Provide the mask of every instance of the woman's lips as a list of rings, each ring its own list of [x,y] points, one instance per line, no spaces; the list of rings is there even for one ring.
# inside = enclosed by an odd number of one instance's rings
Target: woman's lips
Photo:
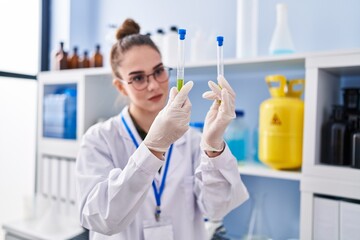
[[[159,101],[162,97],[162,94],[158,94],[160,95],[156,95],[148,99],[151,101],[155,102]]]

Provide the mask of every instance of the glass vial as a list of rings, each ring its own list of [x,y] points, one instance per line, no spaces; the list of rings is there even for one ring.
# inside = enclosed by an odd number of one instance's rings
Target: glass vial
[[[276,25],[275,30],[273,34],[269,49],[269,53],[272,55],[286,54],[290,54],[295,52],[294,46],[289,28],[288,23],[288,18],[287,5],[282,3],[278,3],[276,6]]]
[[[78,49],[79,48],[75,47],[73,49],[73,53],[70,57],[69,55],[68,62],[68,68],[71,69],[75,69],[80,67],[80,65],[78,53]]]
[[[89,68],[90,66],[90,60],[88,56],[88,51],[84,51],[84,54],[80,64],[81,69],[82,68]]]
[[[60,42],[60,47],[58,51],[56,52],[55,57],[55,70],[61,70],[66,69],[68,68],[68,64],[67,53],[64,49],[64,42]]]
[[[248,153],[249,131],[248,127],[245,122],[244,117],[245,114],[244,111],[238,110],[236,110],[236,118],[230,123],[225,132],[224,137],[224,138],[232,153],[236,158],[238,162],[244,162],[248,157]]]
[[[98,45],[100,44],[96,45],[96,50],[93,56],[92,57],[91,62],[91,66],[94,67],[102,67],[103,65],[103,57],[100,51],[100,45]]]

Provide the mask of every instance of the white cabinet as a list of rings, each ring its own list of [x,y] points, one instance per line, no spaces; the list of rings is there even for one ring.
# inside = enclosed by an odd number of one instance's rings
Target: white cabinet
[[[44,72],[39,74],[38,79],[39,83],[38,88],[38,111],[37,168],[37,192],[45,195],[49,192],[58,193],[65,183],[68,186],[73,186],[75,182],[69,182],[67,175],[68,173],[71,180],[74,180],[74,165],[81,138],[88,128],[97,122],[110,117],[118,113],[125,103],[117,101],[119,94],[112,84],[112,76],[110,71],[102,69],[88,69],[84,70],[80,69],[78,70],[70,70],[51,72]],[[56,93],[60,89],[68,88],[73,88],[76,92],[76,103],[75,134],[73,138],[47,137],[44,127],[44,99],[49,95]],[[70,166],[62,168],[64,171],[54,172],[62,164],[58,161],[67,163]],[[72,198],[67,200],[75,203],[75,194],[72,194]],[[53,178],[44,179],[44,175],[49,175]],[[56,182],[58,186],[55,185],[51,187],[51,182]],[[57,196],[52,193],[52,198],[57,198]],[[55,165],[55,167],[50,167],[47,165]],[[58,179],[54,179],[55,175]],[[43,185],[47,184],[47,188]],[[58,183],[59,178],[61,183]]]
[[[339,52],[341,53],[326,54],[315,56],[309,56],[306,60],[306,68],[305,107],[303,157],[301,188],[301,239],[313,239],[317,230],[313,228],[318,224],[312,214],[317,212],[316,196],[320,194],[341,199],[360,200],[360,169],[343,166],[334,166],[321,164],[321,132],[322,124],[329,118],[331,108],[333,104],[340,104],[342,100],[341,89],[345,86],[360,87],[360,51]],[[340,226],[342,220],[340,217]]]
[[[340,205],[339,201],[335,200],[318,197],[314,197],[314,212],[313,216],[314,222],[314,229],[313,240],[337,240],[339,236],[339,205]]]
[[[360,225],[359,227],[360,219],[360,203],[356,203],[346,202],[342,201],[341,203],[340,201],[340,239],[343,240],[350,240],[354,239],[359,238],[360,234]]]
[[[360,202],[351,202],[343,200],[321,196],[314,196],[313,225],[313,235],[312,239],[317,240],[338,240],[336,239],[345,240],[349,240],[358,239],[360,235],[360,228],[359,224],[360,220]]]
[[[34,203],[34,213],[32,218],[6,224],[2,227],[7,231],[6,239],[11,239],[11,236],[17,236],[22,239],[70,239],[80,234],[84,231],[79,222],[76,203],[75,174],[75,163],[82,136],[88,128],[97,122],[118,114],[124,105],[124,102],[118,100],[119,94],[112,84],[112,76],[110,70],[98,69],[81,69],[38,73],[38,101],[36,179],[36,197]],[[71,89],[76,100],[71,102],[74,106],[75,114],[70,117],[65,115],[66,107],[61,95],[64,89]],[[73,132],[69,135],[63,134],[69,125]],[[50,99],[50,108],[45,99]],[[72,123],[65,125],[69,118]],[[51,121],[55,114],[57,119]],[[43,113],[50,110],[48,115]]]

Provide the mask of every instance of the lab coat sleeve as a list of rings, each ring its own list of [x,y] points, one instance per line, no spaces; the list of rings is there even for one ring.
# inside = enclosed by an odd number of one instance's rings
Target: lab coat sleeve
[[[200,163],[195,171],[195,193],[197,196],[197,201],[198,205],[204,214],[211,220],[220,220],[232,210],[247,200],[249,196],[246,188],[241,179],[238,169],[236,160],[226,144],[224,151],[218,156],[210,159],[203,151],[200,151]]]
[[[148,191],[151,187],[152,182],[157,171],[162,166],[163,162],[154,156],[145,145],[141,144],[128,161],[127,165],[123,169],[115,168],[109,148],[106,139],[99,134],[87,134],[83,139],[77,160],[76,174],[77,184],[77,192],[80,211],[80,220],[83,227],[107,235],[111,235],[119,232],[123,230],[131,223],[146,197]]]

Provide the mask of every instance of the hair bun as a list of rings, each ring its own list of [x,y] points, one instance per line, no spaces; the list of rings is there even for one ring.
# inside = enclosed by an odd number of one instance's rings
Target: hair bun
[[[116,39],[119,40],[129,35],[136,34],[138,34],[140,31],[140,27],[133,19],[127,18],[123,23],[118,29],[116,33]]]

